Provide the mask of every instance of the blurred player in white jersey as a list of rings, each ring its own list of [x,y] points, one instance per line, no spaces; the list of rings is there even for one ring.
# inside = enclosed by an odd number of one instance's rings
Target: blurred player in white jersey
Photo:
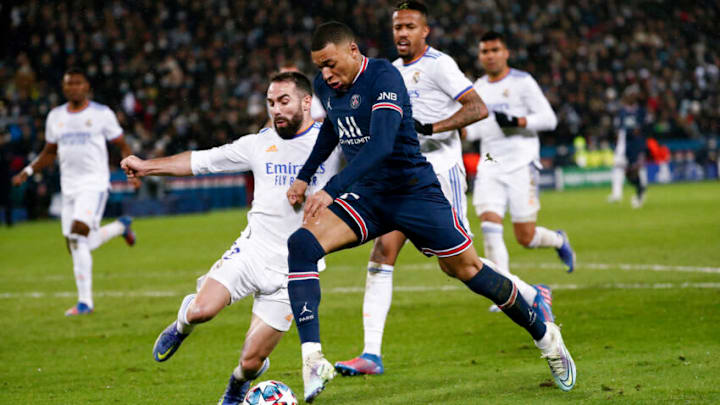
[[[427,20],[427,7],[419,1],[402,1],[396,7],[392,18],[394,40],[400,57],[392,63],[402,74],[412,105],[412,111],[422,153],[432,165],[444,194],[461,219],[466,230],[470,232],[467,211],[466,193],[467,189],[466,176],[463,162],[459,129],[486,117],[487,110],[482,100],[473,88],[471,81],[461,72],[456,63],[450,56],[429,46],[425,41],[430,32]],[[382,374],[384,370],[381,359],[381,346],[385,323],[392,299],[392,280],[394,265],[406,238],[402,232],[394,231],[375,239],[369,262],[363,309],[365,344],[363,352],[360,356],[350,360],[336,363],[336,370],[345,375]]]
[[[284,195],[314,146],[320,127],[310,116],[312,95],[311,84],[305,76],[296,72],[285,72],[272,77],[267,93],[268,108],[273,121],[273,127],[263,129],[257,134],[247,135],[230,144],[204,151],[186,152],[174,156],[143,161],[133,155],[123,160],[122,165],[130,177],[153,175],[187,176],[211,173],[253,171],[255,187],[252,208],[248,214],[248,226],[234,243],[198,282],[198,292],[184,297],[176,319],[159,336],[153,349],[153,358],[159,362],[167,361],[177,350],[196,324],[208,321],[218,314],[223,308],[251,295],[254,299],[252,320],[245,339],[239,364],[232,373],[227,387],[220,404],[241,404],[252,381],[269,368],[268,357],[292,323],[293,317],[287,290],[288,260],[287,240],[289,235],[302,224],[302,210],[297,210],[287,204]],[[310,186],[311,192],[321,189],[339,169],[340,155],[337,150],[319,169]]]
[[[132,153],[122,136],[123,132],[113,111],[106,106],[89,100],[90,85],[83,71],[77,68],[70,68],[63,77],[62,88],[68,102],[51,110],[46,120],[45,133],[46,144],[36,159],[13,178],[14,185],[20,185],[36,172],[53,163],[58,156],[60,165],[62,200],[62,231],[73,259],[73,267],[78,293],[78,303],[66,311],[67,316],[89,314],[93,312],[92,283],[92,257],[90,252],[112,238],[122,235],[131,247],[135,242],[135,236],[131,228],[131,218],[123,217],[102,227],[98,226],[102,218],[110,187],[108,161],[107,140],[119,148],[124,158]]]
[[[557,118],[539,86],[529,73],[508,67],[509,51],[503,35],[491,31],[482,36],[479,46],[479,58],[486,74],[475,82],[475,88],[488,105],[492,117],[468,127],[468,139],[481,139],[482,153],[474,186],[473,203],[479,216],[484,240],[485,256],[494,262],[505,275],[509,275],[509,256],[503,237],[503,218],[506,211],[510,211],[515,236],[518,242],[526,248],[554,248],[570,273],[575,267],[575,256],[565,232],[552,230],[536,225],[537,216],[540,206],[538,195],[538,186],[540,164],[538,131],[554,130],[557,124]],[[539,291],[550,300],[550,290],[545,286],[530,286],[524,283],[517,283],[522,295],[529,302],[533,302]]]

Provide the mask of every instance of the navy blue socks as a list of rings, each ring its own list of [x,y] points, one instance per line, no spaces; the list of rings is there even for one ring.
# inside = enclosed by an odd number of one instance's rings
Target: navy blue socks
[[[516,323],[526,329],[532,336],[534,340],[540,340],[545,334],[546,328],[545,324],[539,321],[536,314],[532,308],[522,297],[518,292],[517,288],[512,281],[495,271],[490,267],[484,264],[482,268],[471,280],[464,282],[472,291],[488,298],[494,303],[509,317]]]
[[[321,299],[321,293],[317,263],[326,253],[312,233],[306,229],[300,228],[288,238],[288,263],[289,267],[288,284],[288,291],[294,318],[298,330],[301,343],[314,342],[320,342],[319,331],[318,307]]]

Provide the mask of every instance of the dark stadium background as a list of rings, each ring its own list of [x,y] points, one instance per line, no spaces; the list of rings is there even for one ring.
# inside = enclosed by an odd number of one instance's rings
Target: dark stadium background
[[[90,75],[95,100],[108,105],[116,112],[134,153],[148,158],[219,145],[258,130],[266,121],[264,93],[269,75],[284,65],[296,65],[309,76],[315,73],[309,61],[309,38],[315,24],[335,18],[348,23],[358,35],[361,49],[367,56],[395,58],[389,19],[394,1],[117,1],[41,1],[3,2],[0,12],[0,186],[1,195],[13,205],[16,219],[46,217],[52,194],[59,192],[58,169],[47,170],[21,189],[10,189],[8,177],[22,169],[43,147],[44,120],[50,109],[64,102],[59,85],[64,70],[71,65],[81,65]],[[476,60],[478,38],[489,29],[503,32],[510,38],[511,66],[533,73],[560,118],[557,130],[542,134],[542,159],[547,168],[573,165],[573,140],[583,136],[591,152],[606,150],[614,144],[613,118],[624,90],[632,85],[640,89],[641,101],[653,118],[644,133],[670,148],[673,182],[717,177],[720,124],[720,56],[717,23],[720,19],[717,1],[527,1],[455,1],[430,2],[432,31],[428,43],[454,57],[464,72],[474,81],[482,72]],[[139,193],[122,186],[122,175],[114,174],[115,195],[106,213],[113,216],[130,209],[134,214],[163,213],[173,209],[189,211],[246,202],[247,194],[228,194],[229,201],[212,201],[204,194],[200,206],[189,205],[172,190],[187,192],[189,186],[147,181]],[[251,185],[248,178],[221,179],[225,184]],[[110,162],[117,168],[117,150]],[[477,145],[467,145],[467,151],[476,151]]]

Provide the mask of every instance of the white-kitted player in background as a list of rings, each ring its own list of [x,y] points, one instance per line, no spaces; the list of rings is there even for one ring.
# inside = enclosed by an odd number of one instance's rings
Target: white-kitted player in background
[[[312,120],[310,113],[312,95],[311,84],[305,76],[296,72],[285,72],[272,77],[267,93],[268,108],[273,121],[273,127],[263,129],[257,134],[247,135],[230,144],[204,151],[186,152],[170,157],[146,160],[131,156],[123,160],[122,165],[130,177],[157,175],[187,176],[211,173],[253,171],[255,184],[254,201],[248,215],[248,226],[234,243],[198,282],[198,292],[185,297],[179,309],[178,316],[158,337],[153,348],[153,358],[159,362],[166,361],[173,355],[196,325],[210,320],[225,307],[248,296],[254,296],[252,320],[245,339],[239,364],[232,373],[220,404],[240,404],[253,380],[269,368],[269,355],[292,324],[293,318],[287,290],[288,262],[287,240],[290,234],[302,225],[303,209],[295,209],[286,202],[285,193],[311,152],[319,132],[320,125]],[[321,167],[310,184],[310,193],[321,189],[339,169],[341,155],[336,150]]]
[[[509,210],[516,239],[523,246],[529,248],[554,248],[570,273],[575,267],[575,256],[565,232],[547,229],[536,224],[540,203],[538,196],[540,160],[540,144],[537,131],[555,130],[557,118],[550,104],[537,83],[529,73],[508,67],[509,51],[504,37],[499,33],[491,31],[481,37],[479,45],[479,59],[486,73],[474,83],[474,87],[483,99],[491,112],[491,117],[468,127],[468,140],[481,139],[481,156],[474,185],[473,202],[480,219],[484,242],[485,256],[497,264],[499,270],[516,282],[524,298],[529,302],[534,302],[538,293],[547,297],[547,304],[552,302],[549,288],[543,285],[531,286],[512,275],[509,270],[509,257],[503,236],[503,220],[505,212]]]
[[[90,83],[82,69],[72,67],[65,72],[62,81],[63,92],[68,102],[50,110],[45,125],[45,146],[36,159],[13,178],[13,184],[19,186],[35,173],[52,164],[57,157],[59,161],[62,198],[61,225],[73,263],[73,268],[78,294],[78,302],[64,313],[68,316],[91,314],[94,307],[92,292],[92,251],[114,237],[123,235],[127,244],[132,246],[135,242],[135,236],[131,228],[131,217],[121,217],[116,221],[100,227],[110,188],[107,142],[111,142],[119,148],[123,157],[130,155],[131,151],[123,137],[123,132],[113,111],[106,106],[90,100]]]

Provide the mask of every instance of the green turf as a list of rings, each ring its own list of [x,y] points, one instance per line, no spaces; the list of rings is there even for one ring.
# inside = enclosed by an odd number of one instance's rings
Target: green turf
[[[487,313],[489,301],[474,295],[435,268],[435,259],[426,259],[410,246],[403,251],[395,275],[396,290],[383,347],[386,374],[378,377],[336,378],[318,400],[318,404],[383,404],[656,403],[720,403],[720,183],[703,183],[652,187],[645,208],[633,211],[628,204],[608,205],[605,189],[543,193],[540,224],[567,230],[579,257],[579,270],[569,275],[560,270],[554,251],[522,250],[505,227],[513,271],[528,281],[556,285],[554,310],[578,367],[578,383],[572,392],[564,393],[550,385],[550,372],[526,333],[500,314]],[[235,305],[196,330],[173,359],[160,365],[151,359],[151,348],[158,333],[174,319],[180,300],[241,232],[245,222],[245,210],[136,220],[135,228],[140,242],[132,249],[115,239],[93,253],[96,314],[69,320],[62,313],[76,301],[70,256],[66,253],[58,221],[27,223],[0,229],[0,302],[3,307],[0,328],[0,404],[158,404],[215,404],[237,359],[249,320],[250,299]],[[321,313],[324,350],[329,361],[346,360],[362,350],[362,291],[369,246],[330,255],[328,269],[321,277],[324,292]],[[272,356],[272,367],[263,378],[285,381],[302,396],[298,335],[293,327]],[[473,217],[472,230],[480,232]]]

